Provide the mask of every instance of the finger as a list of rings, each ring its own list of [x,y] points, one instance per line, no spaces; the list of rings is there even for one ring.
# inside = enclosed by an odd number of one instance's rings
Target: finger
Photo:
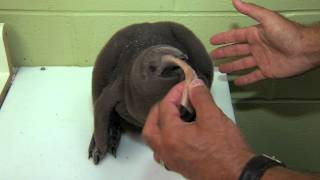
[[[240,86],[241,86],[254,83],[260,80],[265,79],[265,77],[260,70],[255,70],[255,71],[245,75],[239,77],[234,81],[235,85]]]
[[[247,38],[247,34],[248,34],[252,31],[252,27],[245,27],[247,28],[242,28],[231,30],[227,32],[223,32],[213,36],[212,37],[210,41],[211,41],[211,44],[216,45],[218,45],[230,43],[244,43],[248,41]]]
[[[149,113],[143,129],[142,135],[147,145],[148,144],[154,152],[155,151],[161,148],[160,147],[161,142],[160,131],[158,124],[159,118],[159,105],[157,104],[154,106],[153,106]]]
[[[237,56],[242,56],[250,54],[250,49],[248,44],[232,44],[234,45],[229,45],[224,47],[218,48],[211,52],[212,57],[217,58],[221,58]]]
[[[182,96],[185,86],[185,82],[181,82],[173,87],[167,94],[164,98],[160,103],[159,108],[159,116],[160,116],[159,120],[159,124],[160,130],[165,128],[182,125],[182,122],[180,118],[180,114],[179,109]]]
[[[241,13],[249,16],[250,17],[263,24],[264,23],[270,19],[271,19],[272,16],[277,15],[272,11],[267,9],[256,5],[255,4],[243,2],[242,0],[232,0],[234,7]]]
[[[189,86],[189,95],[190,101],[192,105],[195,109],[197,115],[197,119],[195,120],[199,121],[207,119],[208,115],[211,113],[215,113],[219,112],[219,110],[212,98],[210,91],[205,85],[203,81],[199,79],[192,81]]]
[[[251,68],[257,66],[257,64],[253,57],[252,56],[249,56],[242,58],[238,60],[228,63],[219,65],[219,71],[223,73],[228,73],[236,71],[243,70],[249,68]]]

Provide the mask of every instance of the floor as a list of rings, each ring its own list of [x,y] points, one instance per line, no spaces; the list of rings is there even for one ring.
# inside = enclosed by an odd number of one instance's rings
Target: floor
[[[91,101],[91,92],[90,85],[92,68],[68,67],[46,67],[44,71],[37,67],[24,67],[20,68],[3,105],[0,110],[0,140],[1,144],[0,153],[0,179],[8,179],[21,180],[30,179],[34,180],[51,179],[80,180],[87,179],[138,180],[168,180],[185,179],[179,175],[165,170],[153,160],[153,155],[150,149],[144,144],[139,135],[135,134],[125,134],[121,141],[116,159],[110,155],[97,166],[87,159],[87,149],[93,129],[93,119]],[[228,85],[225,74],[216,73],[213,86],[214,97],[217,103],[230,118],[234,120],[234,114]]]

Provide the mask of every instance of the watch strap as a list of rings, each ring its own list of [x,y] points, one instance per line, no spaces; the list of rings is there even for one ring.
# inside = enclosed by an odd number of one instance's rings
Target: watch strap
[[[240,176],[239,180],[260,180],[261,176],[262,177],[266,170],[272,167],[276,166],[280,166],[285,167],[284,163],[278,160],[273,157],[268,156],[268,155],[263,154],[254,157],[248,161],[248,162],[245,166]]]

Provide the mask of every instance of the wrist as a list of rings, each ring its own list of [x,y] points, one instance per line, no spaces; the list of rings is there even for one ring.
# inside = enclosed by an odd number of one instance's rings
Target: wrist
[[[288,170],[283,167],[277,166],[276,166],[274,167],[273,167],[267,170],[262,177],[261,180],[268,180],[272,179],[279,178],[279,174],[283,174],[284,171],[286,171]]]
[[[207,180],[211,180],[216,178],[217,176],[216,171],[212,170],[214,166],[222,166],[223,172],[218,172],[219,174],[219,178],[222,179],[229,179],[238,180],[243,169],[247,163],[251,158],[255,156],[256,155],[252,152],[248,151],[243,151],[236,154],[234,154],[226,156],[224,161],[220,162],[216,160],[210,160],[205,163],[202,167],[204,167],[200,174],[198,174],[196,179]]]
[[[247,152],[245,153],[239,157],[238,157],[236,162],[233,166],[230,179],[233,179],[238,180],[243,170],[248,162],[255,156],[257,155],[251,152]]]

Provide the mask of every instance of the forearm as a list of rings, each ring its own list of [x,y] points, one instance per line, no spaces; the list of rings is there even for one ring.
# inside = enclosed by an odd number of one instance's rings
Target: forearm
[[[281,167],[275,167],[266,171],[262,178],[262,180],[281,180],[285,179],[298,180],[320,180],[320,176],[303,174],[298,172]]]

